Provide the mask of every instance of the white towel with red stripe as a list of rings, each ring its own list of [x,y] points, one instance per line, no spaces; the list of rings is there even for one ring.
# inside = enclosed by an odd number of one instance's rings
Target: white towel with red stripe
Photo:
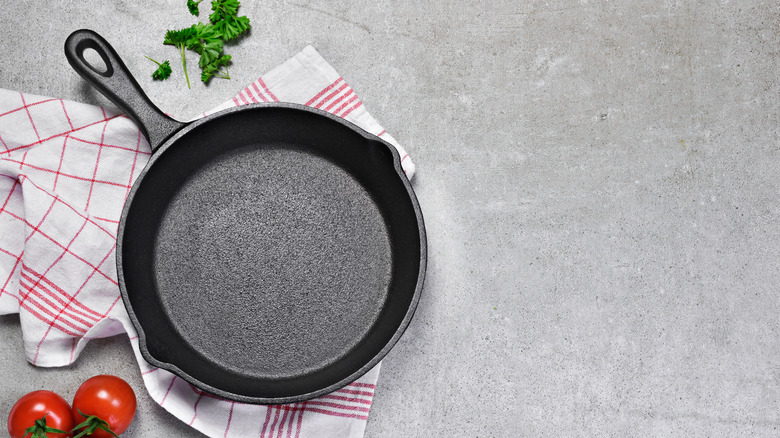
[[[362,437],[379,371],[379,366],[341,390],[307,402],[275,406],[244,405],[220,399],[198,390],[167,371],[151,367],[140,355],[137,338],[120,298],[115,267],[116,234],[123,203],[134,181],[150,156],[150,146],[132,120],[113,110],[74,102],[0,89],[0,314],[19,313],[27,359],[34,365],[46,367],[65,366],[74,362],[89,340],[128,333],[148,392],[154,400],[184,422],[211,437]],[[306,104],[338,115],[393,144],[400,151],[403,169],[411,179],[415,167],[402,147],[374,120],[350,86],[311,46],[242,90],[235,98],[210,112],[252,102],[282,101]]]

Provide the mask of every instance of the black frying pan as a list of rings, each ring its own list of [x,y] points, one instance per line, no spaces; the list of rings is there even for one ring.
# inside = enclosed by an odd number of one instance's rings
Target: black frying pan
[[[209,393],[240,402],[271,404],[296,402],[320,396],[352,382],[376,365],[395,343],[410,322],[421,292],[426,264],[426,239],[421,211],[395,149],[386,142],[329,113],[294,104],[256,104],[232,108],[185,125],[166,116],[146,96],[112,47],[92,30],[78,30],[68,37],[64,51],[72,67],[135,121],[151,144],[153,154],[128,195],[119,226],[116,257],[119,284],[127,311],[138,332],[142,356],[151,364],[168,370]],[[108,68],[98,69],[83,58],[85,50],[94,48]]]

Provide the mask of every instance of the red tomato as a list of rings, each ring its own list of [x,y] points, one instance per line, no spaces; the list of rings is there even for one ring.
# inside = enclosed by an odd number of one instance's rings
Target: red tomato
[[[66,438],[71,436],[70,431],[75,426],[70,406],[65,399],[53,392],[45,390],[38,390],[25,395],[19,399],[11,409],[8,419],[8,432],[12,438],[21,438],[29,433],[25,430],[35,425],[36,421],[45,416],[46,426],[68,432],[64,434],[56,433],[47,433],[47,438]]]
[[[80,424],[86,419],[79,411],[88,416],[95,416],[106,422],[109,428],[118,435],[122,433],[128,428],[134,417],[136,411],[137,403],[134,391],[128,383],[119,377],[108,375],[98,375],[87,380],[81,385],[74,396],[72,412],[76,423]],[[89,436],[96,438],[114,438],[111,434],[103,430],[98,429]]]

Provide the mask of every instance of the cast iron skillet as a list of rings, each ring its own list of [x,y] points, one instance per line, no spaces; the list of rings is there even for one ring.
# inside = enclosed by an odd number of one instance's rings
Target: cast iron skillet
[[[141,354],[150,364],[170,371],[203,390],[224,398],[245,403],[274,404],[303,401],[335,390],[362,376],[387,354],[410,322],[421,292],[426,264],[426,240],[422,214],[412,189],[401,168],[398,151],[384,141],[329,113],[288,103],[254,104],[229,109],[187,124],[170,119],[149,100],[112,47],[92,30],[77,30],[65,42],[65,53],[72,67],[138,124],[152,147],[153,154],[128,195],[120,221],[116,254],[118,278],[124,303],[139,336]],[[94,48],[108,68],[99,69],[84,59],[84,51]]]

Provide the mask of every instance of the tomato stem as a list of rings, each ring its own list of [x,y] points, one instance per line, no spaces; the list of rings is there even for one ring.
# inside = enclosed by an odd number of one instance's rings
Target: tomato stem
[[[78,413],[87,419],[73,428],[72,433],[79,429],[84,429],[79,433],[72,438],[79,438],[92,435],[98,429],[105,431],[118,438],[118,435],[111,430],[107,422],[94,415],[87,415],[77,409]]]
[[[34,425],[30,427],[25,430],[25,436],[29,433],[31,438],[46,438],[48,433],[66,433],[68,432],[47,426],[46,419],[47,413],[41,418],[35,421]]]

